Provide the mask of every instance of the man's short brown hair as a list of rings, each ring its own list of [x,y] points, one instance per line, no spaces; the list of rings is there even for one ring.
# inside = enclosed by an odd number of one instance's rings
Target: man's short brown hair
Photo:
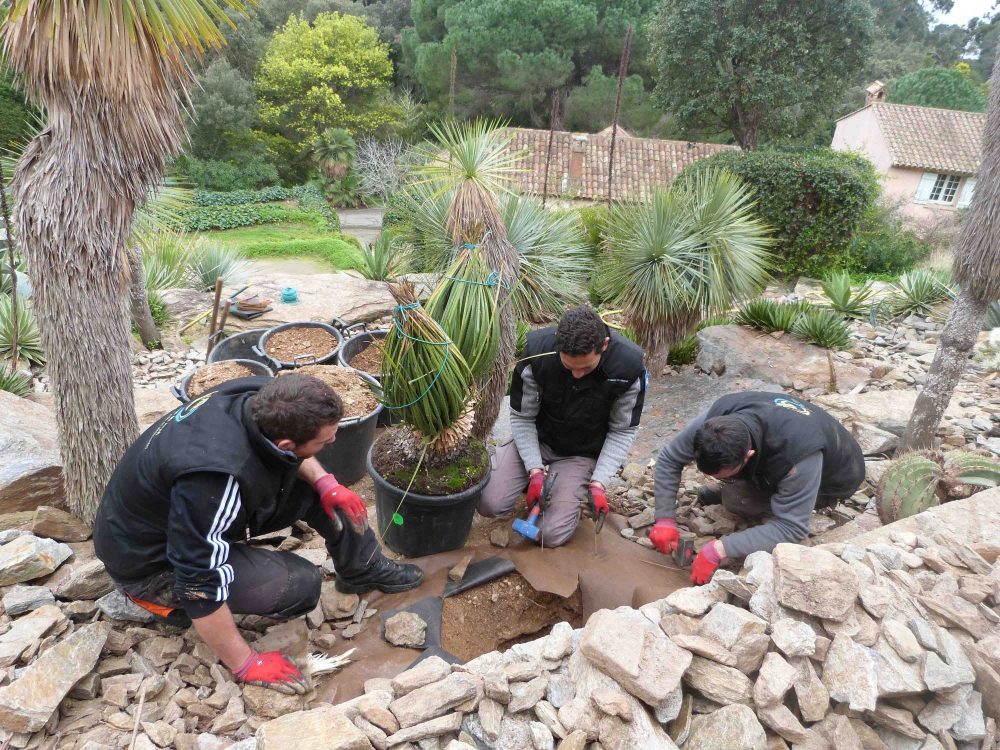
[[[254,420],[262,433],[273,441],[288,439],[300,446],[316,437],[322,427],[338,423],[344,417],[342,400],[333,388],[315,377],[303,374],[290,374],[275,378],[251,397],[251,407]]]

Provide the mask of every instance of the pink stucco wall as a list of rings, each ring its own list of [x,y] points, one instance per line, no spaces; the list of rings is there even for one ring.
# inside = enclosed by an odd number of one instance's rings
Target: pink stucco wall
[[[883,186],[884,192],[893,202],[898,202],[904,214],[920,222],[927,222],[937,220],[947,215],[953,214],[957,209],[956,205],[924,204],[914,203],[914,198],[925,170],[891,167],[883,179]],[[965,177],[959,188],[959,196],[964,186]]]
[[[831,147],[836,150],[860,152],[872,161],[878,171],[884,174],[891,169],[891,156],[875,120],[875,116],[870,108],[865,108],[843,118],[837,122]]]

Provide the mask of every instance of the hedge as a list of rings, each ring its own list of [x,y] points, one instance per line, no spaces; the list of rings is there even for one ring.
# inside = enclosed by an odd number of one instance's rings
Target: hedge
[[[318,217],[313,213],[272,204],[249,204],[245,205],[205,207],[194,208],[188,215],[186,229],[190,231],[224,230],[264,224],[286,222],[305,222],[316,221]]]
[[[188,231],[227,229],[263,224],[290,221],[319,221],[324,229],[335,231],[340,229],[339,218],[316,186],[309,184],[290,188],[275,186],[254,190],[242,190],[223,192],[196,190],[193,199],[194,209],[189,213],[186,227]],[[299,210],[272,203],[296,198],[300,206]]]
[[[873,165],[866,159],[857,155],[824,148],[805,151],[724,151],[686,167],[677,178],[683,184],[702,170],[723,169],[739,176],[754,188],[760,217],[774,228],[777,244],[774,249],[777,271],[782,275],[820,277],[832,269],[845,267],[849,262],[848,247],[862,219],[874,204],[879,192],[878,179]]]
[[[231,206],[258,203],[266,203],[287,200],[293,197],[292,189],[280,186],[274,186],[255,190],[241,190],[222,192],[195,190],[193,201],[194,205],[203,207],[214,206]]]

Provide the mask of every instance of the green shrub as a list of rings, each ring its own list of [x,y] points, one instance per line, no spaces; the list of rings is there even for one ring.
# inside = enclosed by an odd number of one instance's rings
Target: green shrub
[[[396,241],[387,233],[383,233],[373,242],[368,244],[363,253],[363,263],[359,270],[366,279],[380,281],[391,281],[398,275],[403,266],[403,249],[400,243]]]
[[[907,228],[900,212],[894,207],[881,202],[869,207],[848,246],[849,266],[850,270],[861,273],[898,275],[911,269],[928,257],[931,251],[931,245],[921,240],[912,230]]]
[[[878,180],[872,164],[862,157],[829,149],[790,152],[764,149],[755,151],[724,151],[686,167],[677,179],[683,185],[705,171],[722,169],[738,176],[753,189],[756,197],[756,212],[765,223],[773,228],[776,243],[772,250],[776,258],[777,270],[781,275],[822,277],[827,271],[845,266],[849,243],[865,214],[873,204],[878,194]]]
[[[577,211],[591,254],[595,259],[601,256],[603,249],[604,237],[609,221],[609,211],[607,207],[602,205],[582,206]]]
[[[313,184],[306,184],[292,188],[292,193],[298,200],[302,210],[317,214],[322,217],[326,228],[335,231],[340,229],[340,221],[338,215],[330,206],[319,187]]]
[[[680,366],[690,364],[695,361],[700,350],[700,342],[695,334],[691,334],[686,336],[670,347],[667,359],[668,364],[676,366]]]
[[[758,298],[748,303],[741,308],[734,317],[734,323],[760,329],[767,332],[781,331],[786,332],[791,331],[799,317],[804,313],[813,309],[813,306],[805,302],[778,302],[764,298]]]
[[[6,152],[27,140],[33,129],[33,121],[35,117],[30,107],[26,102],[21,91],[14,87],[4,74],[0,73],[0,152]]]
[[[17,360],[23,359],[36,364],[45,364],[45,358],[41,344],[40,334],[33,313],[19,297],[17,304],[18,318],[17,333],[17,350],[14,352],[14,326],[13,315],[14,307],[11,296],[2,295],[0,299],[0,360],[13,358]]]
[[[702,330],[710,327],[733,324],[734,320],[732,315],[716,315],[705,318],[697,325],[696,330]]]
[[[831,275],[821,283],[824,294],[830,302],[830,308],[836,312],[849,317],[858,318],[862,317],[867,313],[871,298],[874,292],[871,282],[866,282],[856,291],[852,288],[851,277],[847,272],[841,271]]]
[[[204,290],[214,290],[217,277],[222,277],[226,285],[238,284],[246,276],[249,269],[244,256],[240,250],[224,244],[200,239],[192,245],[190,269],[198,288]]]
[[[253,190],[280,182],[276,165],[257,159],[247,159],[238,164],[224,161],[202,160],[189,155],[183,155],[175,161],[173,169],[190,183],[204,190],[217,191]]]
[[[203,190],[194,190],[192,203],[196,206],[232,206],[257,203],[266,203],[286,200],[293,197],[293,190],[282,186],[273,186],[255,190],[239,190],[222,192]]]
[[[245,205],[205,207],[195,208],[188,215],[185,229],[189,231],[223,230],[263,224],[285,222],[302,222],[307,223],[319,220],[316,214],[308,211],[293,209],[284,206],[267,204],[243,204]]]
[[[936,272],[923,269],[916,269],[900,276],[887,300],[889,310],[893,316],[903,316],[911,314],[929,315],[937,305],[954,298],[954,291],[947,282]]]
[[[843,318],[833,311],[819,308],[815,308],[804,312],[797,318],[792,328],[793,335],[806,342],[830,349],[843,349],[849,345],[851,339],[849,330]]]
[[[158,327],[161,327],[170,320],[170,313],[164,298],[156,291],[152,289],[147,289],[147,300],[153,320]]]
[[[0,369],[0,391],[4,391],[20,397],[28,395],[31,390],[31,377],[20,371],[11,372],[5,363],[1,363],[4,365]]]

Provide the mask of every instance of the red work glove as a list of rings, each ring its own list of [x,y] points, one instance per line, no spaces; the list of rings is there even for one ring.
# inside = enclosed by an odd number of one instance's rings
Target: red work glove
[[[702,585],[708,583],[721,562],[721,558],[716,549],[714,542],[710,542],[701,549],[693,562],[692,567],[691,581],[696,585]]]
[[[333,517],[336,509],[342,510],[353,524],[359,527],[363,527],[367,521],[367,510],[363,500],[358,495],[347,488],[339,484],[333,475],[328,473],[319,478],[313,485],[319,495],[320,505],[329,516]]]
[[[609,512],[609,507],[604,487],[596,483],[590,483],[589,489],[593,504],[594,514],[594,520],[597,521],[602,514],[606,516]]]
[[[305,679],[300,671],[288,657],[278,651],[266,652],[261,654],[251,649],[251,654],[240,668],[233,672],[240,682],[272,689],[287,694],[305,694],[308,689]]]
[[[541,500],[542,493],[545,480],[545,475],[543,471],[538,471],[531,475],[525,495],[525,499],[529,512],[533,509],[534,505],[538,504]]]
[[[649,533],[648,537],[650,541],[657,550],[664,554],[669,554],[676,549],[679,538],[679,533],[674,519],[670,518],[664,518],[656,521],[655,525]]]

